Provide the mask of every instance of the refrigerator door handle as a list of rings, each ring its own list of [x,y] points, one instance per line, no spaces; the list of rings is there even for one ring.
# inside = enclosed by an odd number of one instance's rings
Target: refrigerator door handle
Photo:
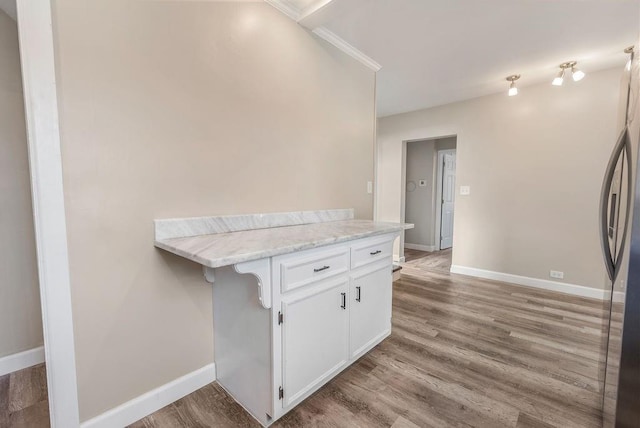
[[[614,182],[614,178],[620,157],[624,155],[625,161],[622,167],[627,176],[627,188],[626,211],[624,219],[620,244],[619,248],[624,249],[629,220],[629,211],[631,203],[631,190],[632,184],[631,163],[631,146],[629,136],[628,128],[626,127],[621,133],[617,141],[607,167],[603,184],[600,201],[600,226],[601,242],[606,269],[609,277],[613,282],[616,279],[622,260],[621,254],[618,253],[616,244],[612,251],[609,241],[612,232],[615,233],[614,221],[613,217],[616,211],[615,207],[610,207],[611,188]],[[611,204],[618,204],[621,198],[612,198]]]

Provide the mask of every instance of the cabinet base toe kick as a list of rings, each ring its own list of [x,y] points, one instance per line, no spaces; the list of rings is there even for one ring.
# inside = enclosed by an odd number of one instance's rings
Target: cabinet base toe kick
[[[257,260],[249,265],[204,269],[213,284],[214,348],[218,383],[263,426],[270,425],[390,335],[392,300],[392,247],[399,233],[395,232]]]

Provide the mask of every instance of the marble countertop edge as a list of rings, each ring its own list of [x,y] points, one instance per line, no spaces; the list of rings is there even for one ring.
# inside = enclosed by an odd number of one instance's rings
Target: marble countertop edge
[[[196,253],[180,249],[179,245],[171,244],[176,238],[164,240],[155,240],[154,245],[159,248],[197,263],[210,268],[217,268],[260,259],[270,257],[311,249],[358,239],[400,232],[404,230],[413,228],[414,224],[406,224],[375,222],[379,225],[389,226],[385,229],[371,230],[360,232],[350,233],[339,236],[332,236],[325,238],[321,238],[310,241],[299,242],[288,245],[279,245],[261,250],[231,254],[224,256],[209,258],[200,256]],[[212,241],[217,241],[215,234],[201,236],[210,236]]]

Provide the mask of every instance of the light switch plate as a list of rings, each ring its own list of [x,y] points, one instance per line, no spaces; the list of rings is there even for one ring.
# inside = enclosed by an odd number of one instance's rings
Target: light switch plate
[[[373,190],[373,185],[372,181],[367,181],[367,192],[368,194],[372,194]]]
[[[419,186],[422,187],[426,187],[427,183],[426,185],[426,180],[419,180]]]
[[[470,186],[460,186],[460,195],[470,195]]]
[[[550,272],[550,276],[551,278],[562,279],[564,278],[564,273],[560,271],[556,271],[552,270]]]

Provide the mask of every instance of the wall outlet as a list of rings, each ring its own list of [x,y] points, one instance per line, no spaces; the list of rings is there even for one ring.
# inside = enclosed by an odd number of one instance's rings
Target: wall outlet
[[[368,194],[372,194],[373,192],[373,185],[372,181],[367,181],[367,192]]]
[[[426,180],[419,180],[419,186],[422,187],[426,187],[426,184],[427,186]]]
[[[470,195],[470,186],[460,186],[460,195]]]
[[[562,279],[564,278],[564,273],[561,271],[557,271],[551,270],[550,272],[550,276],[551,278]]]

